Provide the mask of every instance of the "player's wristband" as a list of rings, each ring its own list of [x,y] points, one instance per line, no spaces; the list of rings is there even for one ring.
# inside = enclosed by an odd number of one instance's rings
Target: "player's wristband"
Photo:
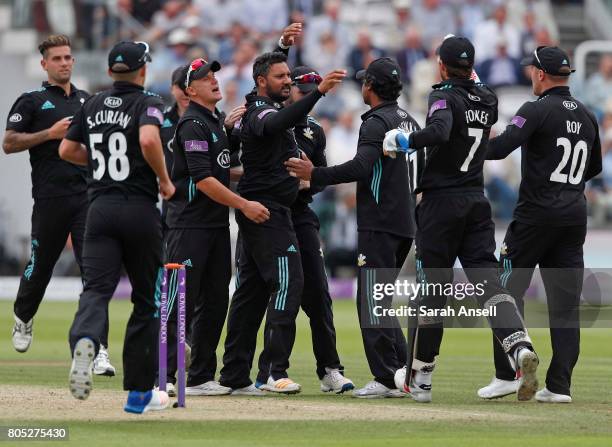
[[[292,46],[290,45],[285,45],[283,44],[283,40],[282,36],[281,36],[278,43],[279,48],[286,50],[290,48]]]

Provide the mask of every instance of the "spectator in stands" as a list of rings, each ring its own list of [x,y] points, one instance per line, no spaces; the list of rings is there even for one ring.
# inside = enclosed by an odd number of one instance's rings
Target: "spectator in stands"
[[[347,66],[349,70],[348,77],[353,79],[357,84],[361,85],[362,81],[356,79],[354,75],[358,71],[365,68],[375,59],[385,56],[385,52],[383,49],[375,47],[372,43],[371,36],[367,29],[360,29],[357,34],[357,40],[356,44],[349,53]]]
[[[237,93],[239,98],[243,98],[253,89],[254,85],[252,74],[253,61],[259,53],[259,47],[254,39],[249,38],[241,41],[233,55],[231,64],[223,67],[223,70],[219,71],[216,75],[218,81],[222,86],[231,80],[236,82],[238,90]]]
[[[558,30],[550,0],[505,0],[508,14],[508,21],[518,29],[523,26],[526,13],[532,13],[534,16],[536,27],[545,29],[553,41],[558,41]]]
[[[349,41],[350,31],[339,19],[341,4],[340,0],[326,0],[324,4],[324,14],[319,16],[315,16],[307,25],[304,32],[305,62],[310,66],[323,73],[327,73],[327,68],[322,69],[322,66],[329,67],[332,65],[335,69],[338,61],[345,61],[349,50]],[[329,57],[331,50],[331,57],[335,58],[335,63],[331,65],[326,63],[318,64],[321,55],[325,52],[325,57]]]
[[[357,272],[357,235],[356,208],[356,196],[353,187],[352,191],[348,189],[337,189],[336,194],[337,198],[336,202],[334,220],[330,232],[330,236],[326,242],[326,250],[325,261],[330,271],[330,277],[338,277],[341,269],[346,267],[353,278]]]
[[[468,39],[473,40],[477,29],[485,20],[487,11],[483,1],[476,0],[465,0],[461,5],[458,14],[460,34]]]
[[[222,84],[223,94],[223,98],[218,104],[218,108],[228,113],[235,108],[245,103],[245,96],[240,96],[238,83],[234,79],[230,79]]]
[[[278,39],[278,36],[289,22],[289,13],[286,0],[268,0],[264,1],[244,1],[242,7],[242,24],[256,34],[257,40],[264,39],[274,38]]]
[[[537,49],[536,40],[536,33],[537,31],[535,15],[532,11],[527,11],[524,17],[523,28],[521,34],[521,44],[520,42],[521,58],[533,53],[536,47]]]
[[[342,164],[354,158],[358,140],[358,128],[355,124],[355,117],[358,113],[354,110],[345,110],[338,115],[337,124],[331,128],[327,135],[326,153],[327,161],[329,166],[334,166]]]
[[[243,0],[192,0],[190,10],[192,14],[200,16],[205,34],[216,38],[227,37],[231,32],[233,24],[242,20],[242,10]]]
[[[507,53],[513,58],[518,59],[522,56],[520,47],[521,39],[520,33],[516,27],[508,22],[506,6],[502,3],[495,8],[491,19],[481,24],[477,29],[474,38],[475,55],[478,63],[494,57],[496,53],[497,36],[503,36],[506,42]]]
[[[191,61],[189,54],[195,43],[189,32],[183,28],[177,28],[168,35],[168,45],[155,51],[152,63],[148,64],[147,81],[147,85],[149,89],[159,94],[167,97],[170,93],[170,86],[168,80],[171,74],[172,68],[189,63]]]
[[[133,17],[146,27],[150,25],[154,14],[161,9],[162,5],[162,0],[130,0],[133,5]]]
[[[412,20],[412,0],[393,0],[393,4],[395,16],[395,21],[392,26],[388,27],[384,32],[379,34],[384,34],[384,48],[394,54],[402,48],[404,37],[407,30],[412,29],[416,26]]]
[[[234,21],[231,25],[225,37],[221,41],[218,47],[217,60],[224,66],[230,64],[234,53],[242,41],[248,35],[247,31],[239,21]]]
[[[603,117],[605,104],[608,99],[612,97],[612,53],[602,55],[600,59],[598,71],[590,76],[585,83],[584,98],[586,105],[590,107],[600,120]]]
[[[152,27],[145,36],[144,39],[151,44],[168,36],[171,31],[181,26],[183,21],[187,15],[187,4],[186,0],[166,0],[163,4],[162,9],[155,13],[152,18]],[[171,65],[175,67],[176,65]]]
[[[406,85],[410,85],[413,67],[420,61],[427,58],[427,51],[423,45],[420,32],[415,27],[411,27],[406,32],[404,38],[404,45],[396,54],[396,59],[401,69],[403,81]]]
[[[431,86],[440,81],[438,61],[438,57],[435,53],[435,49],[441,44],[442,39],[433,42],[429,50],[428,58],[420,60],[413,65],[411,74],[410,97],[410,101],[413,111],[423,113],[427,112],[428,101],[428,97],[431,92]]]
[[[491,58],[485,60],[477,66],[477,73],[482,81],[494,89],[501,87],[522,84],[526,84],[526,79],[523,75],[523,71],[520,65],[520,61],[510,56],[507,51],[507,42],[502,34],[497,39],[496,54]]]
[[[423,0],[421,5],[414,8],[413,15],[413,21],[421,28],[423,41],[426,47],[431,48],[434,41],[439,40],[449,33],[455,34],[457,29],[454,15],[451,9],[446,5],[441,5],[440,0]]]

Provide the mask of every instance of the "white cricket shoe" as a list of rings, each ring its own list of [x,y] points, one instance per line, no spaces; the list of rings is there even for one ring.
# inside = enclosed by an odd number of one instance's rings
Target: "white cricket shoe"
[[[258,396],[256,397],[266,396],[267,393],[263,391],[258,388],[253,384],[249,384],[251,385],[242,388],[232,389],[231,394],[232,395],[241,396]]]
[[[330,392],[332,391],[337,394],[341,394],[347,391],[354,389],[354,385],[352,381],[344,376],[338,369],[325,368],[326,372],[324,376],[321,380],[320,388],[322,392]]]
[[[100,347],[98,354],[94,360],[94,367],[93,372],[95,375],[108,376],[110,377],[115,376],[116,370],[110,362],[108,351],[106,349],[102,344]]]
[[[432,373],[424,373],[420,371],[414,371],[413,375],[410,381],[409,390],[411,396],[414,401],[421,403],[428,403],[432,401],[432,384],[431,386]]]
[[[33,319],[31,319],[26,323],[24,322],[15,315],[14,316],[14,321],[15,321],[12,332],[12,342],[14,347],[16,351],[23,353],[27,351],[30,346],[32,342],[33,336]]]
[[[397,389],[392,389],[387,387],[379,382],[374,380],[367,383],[363,388],[355,390],[352,395],[357,398],[369,399],[380,398],[394,398],[405,397],[406,394]]]
[[[94,342],[89,338],[81,338],[76,344],[73,353],[73,359],[69,375],[70,389],[73,396],[78,399],[84,400],[88,398],[93,386],[93,378],[92,373],[95,354],[95,349]]]
[[[517,393],[519,386],[519,380],[504,380],[494,377],[490,383],[490,384],[486,386],[479,389],[477,393],[480,398],[487,399],[494,399]]]
[[[174,384],[170,382],[167,382],[166,385],[166,391],[165,391],[168,395],[170,397],[176,397],[176,392]],[[155,391],[159,391],[159,387],[157,385],[154,389]]]
[[[537,369],[539,362],[537,355],[532,351],[526,348],[519,349],[517,356],[517,361],[520,371],[520,376],[518,382],[517,397],[519,401],[527,401],[533,398],[538,388]]]
[[[572,399],[571,396],[567,395],[554,393],[545,388],[542,389],[535,394],[536,401],[544,403],[572,403]]]
[[[157,390],[150,390],[146,392],[136,391],[129,391],[126,405],[124,407],[124,411],[131,413],[140,414],[150,411],[158,411],[163,410],[169,405],[169,397],[166,392]]]
[[[233,389],[221,385],[217,382],[211,380],[196,386],[186,387],[186,395],[191,396],[210,396],[227,395],[231,393]]]
[[[295,382],[288,378],[282,378],[275,380],[270,376],[266,383],[257,383],[256,385],[260,390],[274,392],[284,394],[298,394],[301,390],[301,385]]]

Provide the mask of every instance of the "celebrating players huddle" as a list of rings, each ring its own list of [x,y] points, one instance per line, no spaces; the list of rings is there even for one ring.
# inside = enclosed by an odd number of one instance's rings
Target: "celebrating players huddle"
[[[168,394],[155,388],[159,292],[164,261],[185,264],[187,275],[187,337],[191,351],[186,393],[191,396],[293,394],[302,390],[287,374],[296,332],[296,317],[301,306],[309,318],[321,391],[340,393],[353,389],[338,356],[331,302],[318,233],[319,221],[309,205],[313,195],[334,184],[357,182],[358,266],[357,312],[372,381],[354,392],[355,398],[411,397],[419,403],[432,400],[432,378],[444,331],[442,318],[411,318],[406,338],[396,317],[374,312],[374,286],[395,281],[415,241],[418,280],[428,283],[452,284],[454,263],[458,257],[471,283],[484,284],[477,304],[490,312],[497,375],[477,395],[489,399],[515,393],[520,401],[571,402],[570,383],[579,348],[578,306],[581,290],[586,218],[584,183],[601,171],[601,152],[596,119],[569,91],[567,83],[571,70],[567,54],[558,47],[540,47],[522,63],[530,68],[536,101],[523,104],[503,134],[489,140],[490,130],[497,120],[497,96],[473,76],[474,48],[467,38],[448,36],[438,50],[441,83],[433,86],[425,125],[423,129],[397,102],[402,90],[400,67],[390,58],[378,58],[357,74],[367,112],[363,114],[356,156],[342,165],[326,166],[324,129],[308,114],[315,104],[347,76],[343,69],[322,76],[309,67],[288,68],[287,54],[302,25],[293,24],[286,28],[275,51],[258,56],[253,67],[254,87],[245,104],[226,115],[216,107],[223,94],[214,74],[223,68],[218,62],[198,59],[172,73],[175,106],[164,112],[160,97],[143,89],[150,55],[145,42],[120,42],[109,52],[108,67],[114,86],[89,98],[69,83],[73,61],[68,39],[53,36],[40,46],[49,79],[42,90],[21,95],[9,115],[4,145],[6,153],[30,149],[35,203],[32,221],[32,259],[23,276],[15,306],[14,347],[24,353],[32,342],[33,318],[48,283],[59,243],[71,232],[82,271],[84,288],[70,333],[71,352],[70,389],[75,398],[87,399],[93,385],[92,373],[111,374],[107,353],[108,307],[123,264],[133,287],[133,308],[124,341],[124,389],[129,392],[125,411],[137,413],[165,408],[174,389],[176,370],[167,370]],[[483,187],[484,160],[505,158],[516,147],[522,147],[522,178],[519,203],[506,236],[500,262],[495,255],[494,225]],[[544,388],[538,391],[538,357],[523,321],[523,297],[537,264],[542,267],[571,269],[572,275],[544,278],[549,300],[553,356]],[[231,252],[228,208],[234,208],[239,231],[236,253],[236,290],[230,303]],[[445,307],[446,295],[426,294],[418,297],[418,305],[434,310]],[[265,317],[264,336],[255,383],[250,377],[259,329]],[[168,319],[170,366],[176,357],[175,305]],[[55,213],[67,222],[63,234],[51,234],[43,223]],[[227,315],[227,327],[222,368],[217,382],[217,348]],[[164,223],[156,206],[159,192],[164,200]],[[52,206],[58,200],[82,204],[76,207]],[[169,303],[175,302],[177,289],[170,280]],[[393,296],[385,295],[376,304],[390,307]],[[238,179],[237,194],[230,189],[230,181]],[[87,179],[88,205],[83,199]]]

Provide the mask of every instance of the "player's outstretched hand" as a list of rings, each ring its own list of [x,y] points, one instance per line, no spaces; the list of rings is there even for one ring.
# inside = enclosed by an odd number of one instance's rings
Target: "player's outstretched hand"
[[[304,181],[310,182],[311,178],[312,171],[314,167],[312,163],[306,155],[305,153],[301,152],[301,159],[293,157],[289,159],[284,163],[291,176],[296,177]]]
[[[242,116],[245,112],[246,111],[246,107],[245,105],[241,105],[236,107],[230,111],[230,112],[226,117],[224,123],[225,127],[229,129],[233,128],[235,124]]]
[[[48,132],[50,139],[55,140],[59,140],[63,139],[66,135],[70,124],[73,117],[65,117],[52,125]]]
[[[383,154],[391,158],[396,158],[396,155],[398,152],[403,153],[410,153],[411,151],[409,147],[409,139],[411,132],[402,130],[397,128],[388,131],[385,135],[383,142]]]
[[[334,87],[342,82],[346,76],[346,70],[338,69],[332,71],[324,76],[321,82],[318,86],[318,90],[323,94],[325,94],[334,88]]]
[[[246,205],[241,209],[244,215],[251,220],[256,223],[262,223],[266,221],[270,218],[270,212],[265,206],[258,202],[254,201],[247,201]]]
[[[281,39],[283,46],[292,46],[295,42],[295,38],[300,36],[302,32],[302,24],[298,22],[291,24],[284,29]]]
[[[159,187],[160,193],[163,199],[165,200],[169,200],[174,194],[176,190],[175,186],[174,185],[171,181],[160,181]]]

